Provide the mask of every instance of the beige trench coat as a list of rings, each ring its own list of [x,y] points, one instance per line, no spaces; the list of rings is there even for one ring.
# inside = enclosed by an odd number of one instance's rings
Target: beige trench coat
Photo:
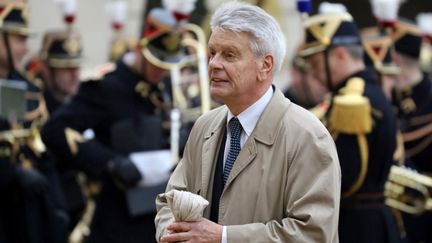
[[[312,114],[296,105],[284,97],[280,90],[276,89],[274,95],[259,120],[256,127],[246,142],[235,162],[220,199],[219,214],[219,224],[226,225],[228,242],[261,242],[265,243],[276,242],[329,242],[338,243],[338,222],[341,178],[339,162],[334,142],[324,126]],[[185,149],[184,156],[171,176],[167,189],[185,190],[201,195],[211,203],[213,179],[217,156],[226,125],[227,107],[223,106],[204,114],[194,125]],[[165,234],[167,225],[173,221],[173,216],[167,205],[166,199],[161,193],[156,200],[158,213],[155,220],[158,239]],[[210,218],[210,205],[204,212],[204,217]]]

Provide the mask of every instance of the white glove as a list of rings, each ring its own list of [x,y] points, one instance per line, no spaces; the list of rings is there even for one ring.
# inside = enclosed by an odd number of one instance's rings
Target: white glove
[[[172,164],[170,150],[156,150],[158,151],[139,152],[131,153],[128,158],[133,162],[138,169],[142,176],[142,178],[138,185],[141,186],[152,186],[160,184],[164,182],[169,178],[173,163]]]

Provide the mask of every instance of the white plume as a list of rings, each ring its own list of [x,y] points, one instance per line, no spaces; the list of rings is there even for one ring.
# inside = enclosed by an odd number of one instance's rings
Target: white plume
[[[206,8],[208,11],[209,12],[214,12],[217,8],[218,7],[224,2],[228,0],[205,0],[205,4]]]
[[[401,0],[370,0],[371,5],[373,14],[377,19],[381,20],[392,21],[396,21],[398,18],[398,13],[400,5],[405,1]]]
[[[428,12],[430,13],[422,13],[418,14],[416,18],[417,24],[423,33],[430,35],[432,35],[432,12]]]
[[[124,24],[126,21],[127,20],[128,4],[126,0],[119,0],[117,1],[113,1],[109,2],[106,6],[106,10],[110,17],[113,22]]]
[[[75,0],[55,0],[56,3],[59,7],[62,12],[63,15],[74,15],[77,11],[77,1]]]
[[[173,12],[177,12],[185,15],[189,15],[195,8],[195,4],[196,0],[163,0],[162,3],[163,7]]]
[[[342,13],[346,13],[347,11],[347,10],[346,6],[340,3],[335,3],[323,2],[319,5],[318,10],[318,12],[321,14],[327,14]]]

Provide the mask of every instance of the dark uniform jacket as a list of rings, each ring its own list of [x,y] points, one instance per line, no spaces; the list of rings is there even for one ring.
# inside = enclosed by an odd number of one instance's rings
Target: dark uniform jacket
[[[336,135],[330,128],[335,140],[341,166],[342,176],[342,193],[339,226],[340,243],[374,243],[399,242],[399,233],[390,211],[384,204],[384,187],[390,168],[393,163],[392,159],[396,144],[396,118],[388,101],[371,73],[367,71],[362,71],[354,74],[335,88],[334,94],[339,96],[350,78],[357,77],[364,79],[364,90],[362,95],[369,100],[371,108],[370,114],[363,114],[372,116],[372,129],[364,134],[349,134],[341,132]],[[365,134],[367,151],[366,174],[358,189],[346,195],[358,181],[362,165],[361,160],[362,156],[360,150],[360,138]],[[331,117],[336,108],[333,99],[331,105],[326,115],[327,119]],[[346,119],[344,124],[350,126],[358,121]],[[330,118],[326,126],[335,128],[334,124],[329,124]]]
[[[432,174],[432,92],[432,84],[427,74],[424,74],[422,80],[414,86],[401,90],[395,90],[393,94],[401,124],[401,129],[403,136],[405,146],[406,154],[417,170],[423,172]]]
[[[13,158],[0,155],[0,192],[2,200],[0,200],[0,242],[17,243],[61,243],[66,241],[67,237],[66,226],[67,228],[68,218],[64,211],[64,201],[53,159],[44,153],[38,155],[29,147],[21,144],[17,155]],[[28,81],[19,74],[14,72],[10,75],[8,79],[25,83],[27,87],[26,91],[27,95],[27,108],[26,119],[19,122],[23,129],[29,129],[33,121],[46,117],[44,102],[39,88]],[[12,125],[4,118],[0,118],[0,131],[10,131]],[[23,161],[28,161],[31,165],[31,169],[25,169],[24,167],[28,168],[28,163],[26,167]]]
[[[397,89],[393,90],[393,101],[396,107],[398,113],[402,135],[404,142],[406,158],[406,166],[413,168],[432,177],[432,86],[431,81],[427,74],[424,74],[422,80],[414,86],[403,89]],[[409,242],[432,242],[432,234],[430,230],[430,225],[432,225],[432,212],[426,212],[420,215],[403,214],[403,217]]]
[[[152,137],[145,131],[161,129],[160,123],[151,128],[144,128],[141,124],[149,119],[160,118],[155,100],[159,93],[158,87],[147,84],[123,62],[119,61],[115,70],[107,74],[101,81],[90,81],[82,84],[78,93],[69,104],[62,107],[52,115],[42,132],[43,139],[47,146],[60,158],[93,177],[102,178],[102,190],[96,202],[96,209],[91,228],[90,242],[152,242],[155,238],[154,214],[146,215],[132,218],[129,214],[124,191],[118,188],[110,177],[105,173],[109,161],[118,156],[125,156],[129,153],[140,148],[133,148],[134,144],[128,144],[133,140],[154,144],[153,149],[161,148],[157,138]],[[80,134],[89,128],[93,130],[95,135],[95,139],[84,139]],[[149,198],[153,203],[155,198]]]
[[[59,175],[61,188],[65,199],[64,207],[68,213],[69,219],[69,226],[68,224],[69,231],[73,230],[76,225],[80,220],[86,205],[87,199],[82,187],[82,182],[79,181],[79,172],[75,169],[71,168],[68,164],[62,162],[61,158],[57,158],[55,161],[57,171]],[[50,90],[46,89],[43,93],[46,104],[47,110],[50,115],[52,114],[60,107],[64,104],[55,98]]]

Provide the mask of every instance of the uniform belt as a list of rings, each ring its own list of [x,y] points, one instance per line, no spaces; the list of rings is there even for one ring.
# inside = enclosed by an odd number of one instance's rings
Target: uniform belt
[[[359,193],[354,195],[347,198],[343,198],[341,201],[341,208],[379,208],[386,207],[384,203],[385,199],[385,197],[383,192],[372,192],[370,193]]]

